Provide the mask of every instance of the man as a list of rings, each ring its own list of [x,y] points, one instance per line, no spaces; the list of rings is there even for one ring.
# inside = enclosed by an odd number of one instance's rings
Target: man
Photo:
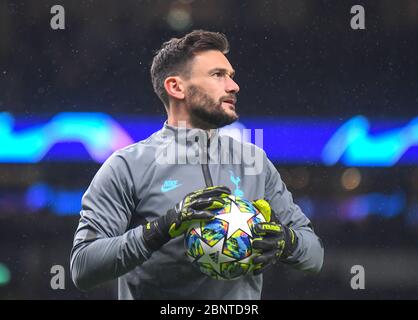
[[[262,150],[251,144],[238,142],[230,137],[220,137],[218,129],[239,119],[235,108],[239,87],[233,79],[234,71],[225,55],[230,47],[224,34],[196,30],[179,39],[174,38],[164,44],[154,58],[151,70],[152,83],[155,91],[165,105],[169,117],[163,128],[145,140],[115,152],[100,168],[82,199],[82,212],[71,255],[71,272],[74,283],[81,289],[88,289],[107,280],[119,278],[119,299],[260,299],[262,287],[262,271],[278,261],[288,264],[298,269],[317,272],[322,268],[323,248],[309,221],[293,201],[278,172]],[[255,230],[258,236],[253,245],[258,254],[254,261],[256,268],[252,274],[233,281],[222,281],[211,279],[192,266],[185,254],[183,235],[192,221],[213,219],[212,209],[222,207],[231,190],[237,195],[250,199],[263,214],[268,222],[256,225]],[[235,154],[251,154],[251,151],[259,156],[251,169],[240,162],[232,161]],[[197,154],[199,162],[190,163],[188,156]]]

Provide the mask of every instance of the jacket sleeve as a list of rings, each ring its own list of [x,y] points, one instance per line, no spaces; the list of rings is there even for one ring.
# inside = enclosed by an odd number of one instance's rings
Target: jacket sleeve
[[[283,261],[297,269],[316,273],[320,271],[322,267],[324,255],[324,249],[322,241],[315,233],[312,225],[310,221],[303,213],[299,206],[294,203],[292,195],[287,189],[278,172],[270,160],[266,158],[266,188],[265,199],[269,202],[279,221],[283,224],[293,229],[298,237],[298,244],[296,249],[293,254]]]
[[[83,196],[79,223],[74,238],[70,265],[72,281],[80,290],[87,290],[103,282],[114,279],[126,273],[149,258],[150,254],[142,242],[142,226],[127,231],[133,212],[138,202],[135,198],[134,186],[131,173],[128,165],[123,157],[114,153],[102,166],[96,174],[87,190]]]

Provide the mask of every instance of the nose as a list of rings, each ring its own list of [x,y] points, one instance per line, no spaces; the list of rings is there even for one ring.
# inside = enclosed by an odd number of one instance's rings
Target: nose
[[[228,77],[227,79],[226,90],[227,93],[238,93],[240,89],[240,87],[238,85],[232,78]]]

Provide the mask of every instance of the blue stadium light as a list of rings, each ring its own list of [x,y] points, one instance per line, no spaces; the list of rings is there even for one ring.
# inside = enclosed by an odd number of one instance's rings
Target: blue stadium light
[[[346,206],[347,209],[345,213],[347,220],[354,220],[354,221],[363,219],[369,215],[374,215],[389,218],[399,215],[406,207],[406,197],[404,193],[400,192],[392,194],[372,193],[356,196],[347,201]]]
[[[229,135],[234,129],[249,129],[253,132],[258,129],[262,129],[263,147],[270,159],[277,164],[312,165],[339,165],[359,167],[364,166],[390,167],[396,165],[411,165],[418,164],[418,117],[406,123],[400,123],[394,120],[372,121],[361,115],[344,121],[335,119],[288,118],[266,117],[243,118],[238,122],[221,130]],[[51,118],[41,117],[36,119],[21,117],[15,119],[11,114],[4,112],[0,114],[0,163],[36,163],[42,161],[54,161],[73,162],[92,161],[101,163],[116,150],[146,138],[161,128],[165,119],[161,117],[143,116],[119,116],[115,117],[102,113],[76,113],[70,112],[60,113]]]
[[[58,189],[50,186],[44,183],[38,183],[30,187],[26,192],[26,204],[31,211],[35,211],[45,209],[47,209],[56,214],[61,216],[78,214],[80,210],[82,196],[85,190],[80,189],[74,190]]]
[[[418,144],[418,118],[413,119],[411,122],[399,128],[391,129],[381,133],[372,135],[369,133],[370,127],[369,121],[364,116],[358,116],[351,119],[337,130],[329,140],[323,149],[323,162],[327,165],[335,165],[340,159],[343,164],[350,166],[382,166],[387,167],[395,165],[398,162],[408,149]]]
[[[328,201],[330,205],[334,207],[335,211],[326,210],[322,207],[324,201],[306,196],[296,198],[296,202],[302,209],[309,218],[323,218],[340,219],[344,221],[357,221],[362,220],[371,215],[379,216],[383,218],[392,218],[400,214],[407,209],[406,196],[403,192],[391,193],[393,194],[372,193],[353,195],[334,203]],[[65,216],[78,215],[81,208],[81,198],[86,189],[74,189],[54,188],[53,186],[43,183],[39,183],[34,185],[27,189],[25,197],[26,201],[27,211],[35,213],[46,209],[50,212],[59,216]],[[415,211],[415,215],[410,217],[416,223],[418,219]],[[324,217],[324,212],[327,212]]]
[[[418,203],[416,200],[409,205],[406,215],[406,222],[411,225],[418,226]]]
[[[98,162],[103,162],[115,149],[119,149],[134,142],[122,127],[108,115],[101,113],[71,113],[60,113],[48,121],[19,131],[13,131],[14,118],[8,113],[0,113],[0,162],[33,163],[41,161],[52,147],[59,143],[81,143],[88,152],[91,158]],[[64,153],[60,160],[69,160]]]

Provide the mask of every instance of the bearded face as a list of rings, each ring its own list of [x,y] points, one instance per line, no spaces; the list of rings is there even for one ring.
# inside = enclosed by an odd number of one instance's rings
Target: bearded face
[[[192,85],[188,88],[185,101],[190,115],[190,119],[192,126],[204,129],[209,129],[220,128],[234,122],[239,118],[235,110],[236,94],[232,93],[224,96],[216,100],[203,90],[197,86]]]

